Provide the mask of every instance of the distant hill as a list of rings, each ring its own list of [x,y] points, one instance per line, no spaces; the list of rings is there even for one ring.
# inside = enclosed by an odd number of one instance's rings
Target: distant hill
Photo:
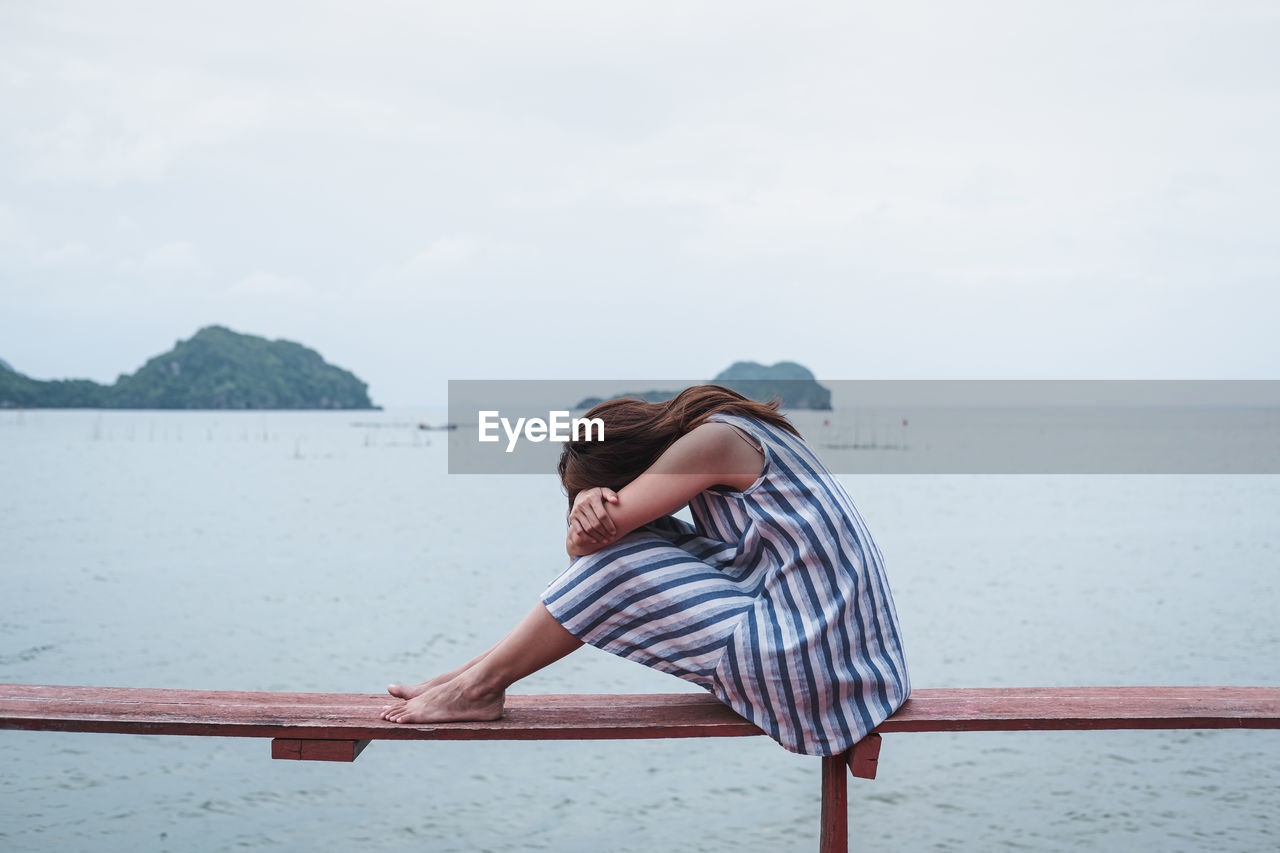
[[[170,351],[150,359],[136,373],[120,376],[112,386],[86,380],[35,380],[11,370],[0,371],[0,407],[51,408],[192,409],[372,409],[366,384],[351,373],[326,362],[318,353],[298,343],[241,334],[218,325],[201,328],[189,341],[178,341]]]
[[[783,408],[794,409],[831,410],[831,392],[816,381],[812,372],[798,363],[786,361],[767,366],[755,362],[741,361],[735,363],[715,377],[713,383],[726,386],[754,400],[766,401],[775,397],[781,398]]]
[[[711,382],[730,388],[751,399],[766,402],[775,398],[781,399],[783,409],[800,409],[831,410],[830,391],[817,382],[811,371],[796,362],[779,362],[771,366],[748,361],[738,361],[717,375]],[[615,397],[635,397],[654,402],[666,401],[679,391],[651,389],[643,392],[622,392]],[[578,402],[575,408],[587,410],[607,398],[589,397]]]
[[[0,370],[9,371],[13,371],[13,368],[7,362],[0,358]]]

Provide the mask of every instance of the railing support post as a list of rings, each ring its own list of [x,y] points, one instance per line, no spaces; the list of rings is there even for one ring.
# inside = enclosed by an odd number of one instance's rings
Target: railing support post
[[[820,853],[847,853],[848,848],[847,831],[847,778],[849,774],[850,753],[847,751],[838,755],[822,757],[822,795]]]

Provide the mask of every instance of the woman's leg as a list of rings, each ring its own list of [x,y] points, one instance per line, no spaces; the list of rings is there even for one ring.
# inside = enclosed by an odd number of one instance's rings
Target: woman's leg
[[[450,674],[446,681],[443,677],[424,683],[420,692],[386,707],[381,716],[386,720],[399,723],[418,723],[497,719],[501,716],[506,688],[516,681],[558,660],[581,646],[582,642],[569,632],[539,603],[492,649]]]
[[[388,686],[387,691],[393,696],[403,699],[411,699],[433,687],[451,680],[477,664],[501,644],[501,639],[499,643],[455,669],[446,673],[438,675],[417,685],[409,685],[393,684]]]

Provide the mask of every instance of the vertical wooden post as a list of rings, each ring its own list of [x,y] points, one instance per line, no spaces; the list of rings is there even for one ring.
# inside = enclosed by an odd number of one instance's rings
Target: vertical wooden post
[[[847,782],[850,755],[848,751],[839,755],[822,757],[822,796],[820,853],[848,853],[847,826]]]

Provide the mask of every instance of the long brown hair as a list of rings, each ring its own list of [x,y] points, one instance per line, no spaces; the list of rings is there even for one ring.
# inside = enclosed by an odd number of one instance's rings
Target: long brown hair
[[[578,492],[601,485],[618,491],[648,468],[675,441],[716,413],[743,415],[775,425],[799,437],[799,433],[786,417],[779,413],[780,399],[761,404],[723,386],[707,384],[687,388],[668,401],[653,402],[627,397],[602,402],[588,411],[584,417],[601,419],[604,424],[603,441],[574,441],[565,443],[559,460],[558,471],[571,508]]]

